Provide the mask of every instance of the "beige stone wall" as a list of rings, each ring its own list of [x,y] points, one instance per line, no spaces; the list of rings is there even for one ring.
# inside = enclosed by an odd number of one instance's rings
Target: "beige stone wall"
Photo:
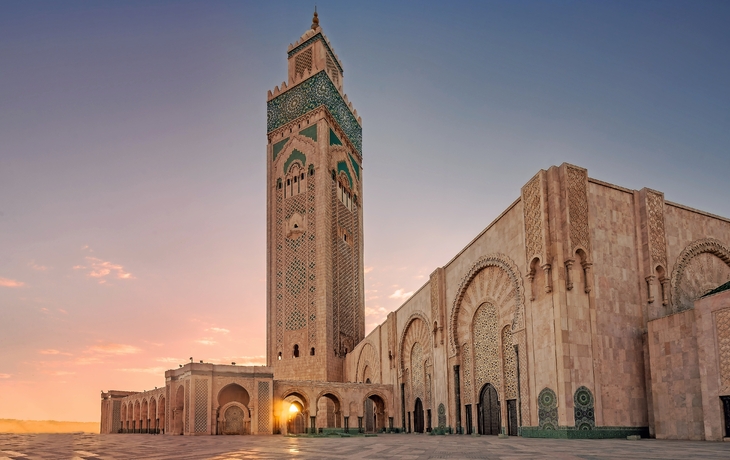
[[[700,440],[704,439],[704,429],[701,384],[696,338],[695,311],[690,310],[648,322],[649,351],[651,356],[651,371],[655,430],[657,439],[685,439]]]
[[[695,302],[695,310],[697,342],[701,392],[704,421],[704,435],[706,440],[721,441],[726,434],[724,429],[725,423],[720,396],[730,396],[730,289],[704,298]]]
[[[644,369],[642,333],[644,325],[640,288],[642,278],[637,261],[637,223],[635,217],[634,194],[625,190],[591,181],[589,188],[589,195],[594,281],[595,311],[591,311],[594,329],[593,333],[587,320],[581,326],[582,356],[591,357],[591,346],[595,353],[594,359],[583,362],[584,374],[575,376],[574,387],[592,381],[590,373],[595,372],[596,386],[597,414],[597,424],[611,426],[648,426]]]

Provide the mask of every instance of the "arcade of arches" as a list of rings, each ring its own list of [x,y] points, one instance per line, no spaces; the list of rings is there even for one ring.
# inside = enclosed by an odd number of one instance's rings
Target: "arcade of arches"
[[[538,171],[521,189],[514,187],[516,200],[444,266],[435,268],[428,281],[382,323],[365,335],[363,248],[362,128],[360,118],[344,94],[342,65],[317,21],[288,49],[289,79],[267,96],[267,319],[267,366],[242,366],[191,362],[164,373],[164,387],[145,392],[103,391],[101,432],[208,435],[293,434],[335,431],[364,432],[394,431],[471,433],[571,438],[644,436],[718,440],[730,434],[730,220],[665,200],[663,193],[650,189],[632,190],[590,178],[586,169],[566,163]]]

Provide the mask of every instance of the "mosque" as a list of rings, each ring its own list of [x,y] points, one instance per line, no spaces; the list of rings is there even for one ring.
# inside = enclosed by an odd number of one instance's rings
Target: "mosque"
[[[648,189],[632,190],[591,178],[586,169],[566,163],[539,171],[520,189],[514,202],[451,260],[433,270],[428,282],[366,337],[364,323],[363,208],[363,165],[362,121],[343,90],[343,65],[321,28],[315,12],[312,26],[288,50],[288,80],[267,93],[267,366],[250,366],[191,363],[165,372],[165,385],[154,390],[101,392],[101,433],[162,433],[169,435],[356,433],[391,432],[569,438],[645,437],[716,440],[730,437],[730,220],[665,200],[662,192]]]

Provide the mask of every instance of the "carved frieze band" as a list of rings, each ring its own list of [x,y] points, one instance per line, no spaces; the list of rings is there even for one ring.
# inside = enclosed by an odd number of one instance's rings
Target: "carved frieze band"
[[[575,252],[580,248],[584,250],[589,260],[591,259],[590,254],[590,243],[588,219],[588,209],[587,186],[588,181],[587,170],[571,165],[566,165],[567,181],[567,202],[569,241],[570,253],[565,258],[572,258]]]
[[[434,338],[434,346],[444,343],[443,328],[445,309],[445,277],[443,268],[439,267],[430,275],[431,315]]]
[[[525,241],[527,261],[529,263],[533,258],[538,257],[544,264],[544,249],[545,247],[543,235],[543,205],[542,178],[544,175],[544,171],[540,171],[523,187],[522,192],[523,210],[525,230]]]
[[[539,259],[542,268],[545,273],[545,284],[544,289],[546,293],[552,292],[550,258],[548,236],[548,229],[549,225],[547,215],[546,172],[542,169],[522,188],[523,213],[525,229],[525,241],[527,264],[530,269],[528,276],[531,284],[534,274],[534,269],[531,265],[534,259]],[[530,285],[530,300],[534,299],[534,292]]]
[[[667,267],[666,244],[664,221],[664,201],[663,196],[659,193],[647,190],[646,197],[647,220],[648,226],[648,239],[653,268],[660,264],[666,271]]]

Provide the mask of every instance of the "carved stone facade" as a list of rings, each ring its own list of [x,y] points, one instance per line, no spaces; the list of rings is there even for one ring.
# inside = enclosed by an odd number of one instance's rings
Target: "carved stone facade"
[[[730,395],[730,290],[717,288],[730,279],[730,220],[666,201],[661,191],[631,190],[590,178],[586,169],[567,163],[540,171],[522,187],[518,199],[449,262],[435,269],[426,284],[366,336],[364,322],[362,121],[343,92],[343,67],[315,17],[312,28],[288,49],[289,80],[269,93],[267,107],[267,366],[253,367],[192,362],[165,373],[165,386],[148,392],[109,392],[102,395],[102,431],[107,432],[161,432],[186,435],[308,433],[322,429],[341,431],[428,431],[572,438],[646,436],[722,440],[724,416],[719,407]]]

